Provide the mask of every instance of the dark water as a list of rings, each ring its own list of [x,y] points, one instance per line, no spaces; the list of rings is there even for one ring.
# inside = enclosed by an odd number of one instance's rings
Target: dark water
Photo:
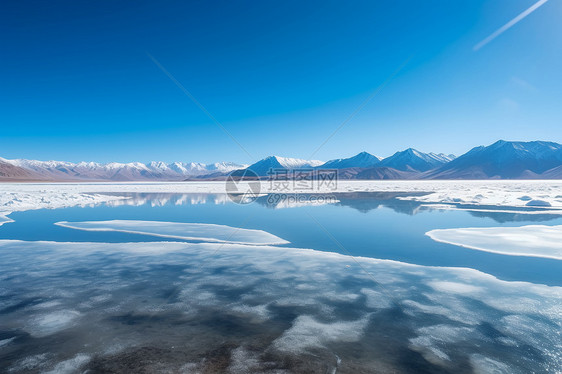
[[[0,226],[0,239],[15,239],[27,242],[0,242],[0,372],[79,372],[102,373],[138,372],[195,373],[229,372],[384,373],[556,372],[561,370],[561,300],[560,288],[562,268],[559,261],[491,254],[434,242],[423,234],[437,228],[562,224],[562,219],[551,215],[427,210],[415,202],[398,200],[396,194],[338,194],[338,204],[280,209],[263,198],[248,206],[230,203],[221,196],[148,194],[132,196],[127,205],[30,211],[10,215],[16,221]],[[113,232],[88,232],[54,226],[53,222],[123,219],[210,223],[265,230],[291,242],[286,246],[269,247],[190,243],[163,243],[164,238]],[[358,257],[395,260],[404,263],[363,259]],[[310,248],[324,253],[298,249]]]

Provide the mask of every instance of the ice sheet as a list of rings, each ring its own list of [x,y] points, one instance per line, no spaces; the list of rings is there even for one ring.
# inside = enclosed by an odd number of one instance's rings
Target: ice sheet
[[[535,225],[529,225],[518,227],[496,227],[474,228],[439,229],[433,230],[426,233],[429,237],[436,241],[455,245],[478,250],[507,255],[541,257],[562,260],[562,225],[555,226]]]
[[[459,181],[432,181],[338,181],[336,186],[326,186],[318,188],[313,192],[331,193],[336,192],[428,192],[426,196],[415,196],[402,198],[419,201],[424,203],[461,204],[504,207],[537,208],[548,210],[562,210],[562,181],[551,180],[547,181],[536,180],[520,181],[509,180]],[[132,182],[128,183],[45,183],[41,184],[29,183],[0,183],[0,211],[11,211],[42,208],[50,208],[92,203],[99,199],[115,200],[119,197],[103,197],[97,196],[93,199],[91,194],[112,193],[120,194],[131,193],[213,193],[218,194],[225,193],[225,182],[183,182],[153,183]],[[274,193],[279,191],[272,190],[269,182],[262,182],[261,193]],[[311,190],[297,190],[290,184],[290,191],[281,191],[287,194],[295,192],[311,193]],[[527,205],[533,201],[541,201],[540,205],[535,204]]]
[[[0,183],[0,225],[13,221],[6,217],[13,212],[40,209],[53,209],[76,206],[85,206],[126,199],[124,196],[115,196],[81,192],[78,189],[46,184],[42,185],[32,184],[5,184]]]
[[[32,354],[50,357],[41,369],[49,370],[77,355],[96,357],[96,365],[126,365],[133,360],[145,360],[153,348],[155,360],[165,354],[168,371],[176,371],[188,362],[200,363],[201,357],[210,357],[218,352],[236,367],[240,355],[250,357],[255,371],[272,372],[271,362],[288,357],[302,371],[315,363],[335,362],[336,355],[341,358],[341,371],[353,372],[362,368],[386,368],[381,372],[404,371],[399,357],[410,350],[417,352],[426,360],[414,363],[427,371],[460,372],[469,361],[475,368],[500,367],[513,372],[556,372],[562,370],[562,349],[559,332],[562,326],[562,288],[521,282],[508,282],[472,269],[419,266],[393,261],[351,257],[339,254],[296,248],[231,244],[164,242],[140,243],[76,243],[30,242],[3,240],[0,244],[0,282],[5,290],[19,290],[1,294],[0,311],[11,310],[1,315],[0,328],[4,331],[23,331],[30,336],[42,338],[38,347]],[[178,357],[176,368],[174,354],[177,341],[191,350]],[[50,326],[56,315],[67,315],[64,325]],[[109,356],[103,355],[109,345],[121,347]],[[15,338],[8,347],[26,343]],[[48,344],[63,339],[69,344]],[[221,348],[227,336],[229,348]],[[61,345],[65,347],[65,357],[60,356]],[[251,352],[241,350],[246,346],[253,347]],[[84,371],[91,365],[84,360]]]
[[[156,221],[128,220],[111,220],[112,221],[59,222],[55,223],[56,225],[69,228],[88,231],[112,231],[132,233],[162,237],[166,238],[212,242],[216,242],[261,245],[267,245],[286,244],[289,242],[262,230],[243,229],[224,225],[196,223],[187,223]]]

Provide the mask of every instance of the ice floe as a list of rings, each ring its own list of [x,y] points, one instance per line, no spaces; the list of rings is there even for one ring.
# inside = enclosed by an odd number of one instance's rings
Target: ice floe
[[[128,220],[109,220],[111,221],[59,222],[55,223],[56,225],[69,228],[88,231],[113,231],[155,236],[167,238],[211,242],[234,243],[242,244],[265,245],[287,244],[289,242],[262,230],[245,229],[216,224],[188,223],[156,221]]]
[[[6,223],[12,222],[14,221],[9,218],[5,216],[0,214],[0,226],[1,226]],[[6,214],[8,214],[7,212]]]
[[[443,204],[448,204],[466,209],[472,209],[476,206],[527,208],[531,207],[554,212],[562,209],[562,181],[491,181],[425,181],[407,182],[405,186],[407,191],[413,191],[417,190],[430,192],[422,196],[398,197],[403,200],[414,200],[422,203]],[[523,209],[519,212],[529,212]],[[399,190],[399,186],[393,186]]]
[[[31,184],[4,184],[0,183],[0,225],[13,221],[6,217],[13,212],[40,209],[52,209],[76,206],[84,206],[125,199],[127,197],[112,195],[80,192],[73,188],[58,187],[57,184],[47,184],[43,185]]]
[[[555,226],[535,225],[529,225],[518,227],[496,227],[441,229],[432,230],[426,233],[429,237],[436,241],[483,251],[507,255],[541,257],[562,260],[562,225]]]

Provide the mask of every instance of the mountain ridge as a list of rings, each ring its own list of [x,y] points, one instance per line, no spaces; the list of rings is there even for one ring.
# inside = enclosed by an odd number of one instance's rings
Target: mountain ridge
[[[447,156],[442,153],[438,154],[434,153],[424,153],[412,148],[405,149],[407,150],[397,152],[391,156],[382,160],[380,164],[387,167],[402,171],[413,171],[424,172],[435,168],[451,161],[455,157],[451,155]]]
[[[426,176],[432,179],[465,179],[470,176],[476,179],[529,179],[530,172],[538,176],[553,168],[562,165],[562,145],[554,142],[537,141],[527,142],[517,142],[500,140],[490,145],[474,147],[466,153],[431,172]]]
[[[11,160],[0,158],[0,181],[11,181],[40,180],[47,181],[83,181],[87,180],[106,181],[150,181],[225,180],[230,173],[245,175],[244,171],[251,170],[260,178],[268,177],[272,172],[300,169],[313,173],[324,169],[337,170],[339,179],[377,180],[382,179],[562,179],[562,145],[556,142],[540,141],[531,141],[527,142],[499,140],[489,146],[476,146],[459,157],[442,153],[425,153],[412,148],[397,152],[383,159],[370,153],[363,151],[354,156],[326,161],[310,160],[277,156],[269,156],[249,165],[243,165],[230,162],[220,162],[209,164],[193,162],[178,162],[166,163],[162,161],[121,163],[114,162],[106,163],[87,162],[43,161],[21,159]]]
[[[382,158],[371,154],[365,151],[363,151],[354,156],[347,158],[343,158],[330,160],[319,166],[319,168],[326,168],[341,169],[353,167],[372,167],[377,165],[381,162]]]
[[[308,169],[321,166],[324,162],[317,160],[305,160],[301,159],[276,156],[269,156],[247,167],[246,169],[250,170],[258,176],[262,177],[267,176],[273,171],[277,170]]]
[[[210,164],[177,162],[169,163],[154,161],[145,164],[138,162],[123,163],[111,162],[107,163],[87,162],[81,162],[75,163],[63,161],[44,161],[21,159],[8,160],[0,157],[0,164],[27,171],[25,178],[50,181],[55,180],[102,180],[125,181],[160,180],[183,180],[187,177],[191,177],[214,172],[228,172],[245,167],[245,165],[228,162],[221,162]],[[4,176],[4,179],[9,179],[9,176]]]

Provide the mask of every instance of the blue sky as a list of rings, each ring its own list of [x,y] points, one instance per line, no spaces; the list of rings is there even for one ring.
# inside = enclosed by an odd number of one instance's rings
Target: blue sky
[[[4,1],[0,6],[0,121],[1,125],[0,156],[6,158],[111,161],[190,161],[211,162],[225,160],[248,163],[271,154],[291,157],[325,159],[350,156],[364,150],[383,157],[410,146],[420,150],[460,154],[477,145],[488,144],[498,139],[562,141],[562,22],[562,1],[550,1],[476,52],[473,47],[537,1],[533,0],[411,1],[264,1],[120,1]],[[169,71],[243,147],[244,151],[219,127],[151,60],[150,55]],[[313,152],[384,82],[407,61],[405,66],[313,156]]]

